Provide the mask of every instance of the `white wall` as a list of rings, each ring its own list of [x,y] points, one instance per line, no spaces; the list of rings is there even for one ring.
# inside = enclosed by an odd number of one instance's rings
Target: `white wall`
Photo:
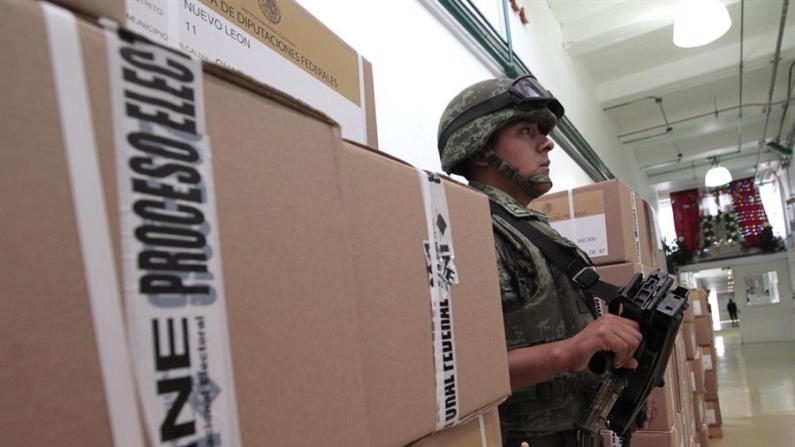
[[[782,253],[772,257],[779,259],[753,264],[736,265],[734,269],[735,285],[735,300],[738,306],[741,334],[743,343],[748,343],[795,340],[795,302],[792,298],[792,291],[789,279],[789,268],[785,254]],[[775,304],[748,306],[745,279],[747,275],[766,272],[776,270],[778,279],[780,302]]]
[[[436,136],[439,117],[450,99],[466,86],[484,79],[503,75],[501,69],[470,39],[466,33],[435,0],[402,0],[389,2],[370,0],[297,0],[307,9],[353,47],[373,64],[376,106],[380,149],[419,167],[439,171],[440,167],[436,145]],[[639,192],[644,199],[657,206],[657,200],[637,165],[631,151],[623,152],[613,123],[597,104],[595,87],[583,68],[563,52],[560,27],[544,0],[526,3],[529,24],[522,26],[517,15],[511,12],[509,21],[515,51],[532,72],[559,98],[566,108],[566,114],[616,176]],[[554,191],[593,182],[561,149],[550,153]],[[476,4],[499,32],[505,33],[501,0],[474,0]]]

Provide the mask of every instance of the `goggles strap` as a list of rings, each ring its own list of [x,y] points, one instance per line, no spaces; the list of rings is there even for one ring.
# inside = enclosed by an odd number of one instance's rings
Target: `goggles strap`
[[[535,199],[543,195],[546,191],[539,191],[537,183],[522,176],[517,170],[498,155],[488,146],[483,149],[481,153],[487,161],[509,179],[513,181],[520,186],[520,188],[532,198]]]

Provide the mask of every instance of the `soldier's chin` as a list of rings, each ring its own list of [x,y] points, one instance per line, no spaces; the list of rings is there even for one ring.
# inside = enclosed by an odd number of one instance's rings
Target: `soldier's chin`
[[[527,179],[527,181],[532,184],[534,195],[535,197],[539,197],[548,192],[552,188],[553,184],[550,178],[546,176],[533,176]]]

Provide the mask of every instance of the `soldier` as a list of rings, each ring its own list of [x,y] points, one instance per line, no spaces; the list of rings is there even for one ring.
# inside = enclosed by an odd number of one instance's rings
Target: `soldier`
[[[601,379],[586,368],[595,352],[613,351],[615,367],[635,368],[638,362],[632,357],[642,338],[636,322],[610,314],[594,319],[592,298],[542,254],[540,250],[506,220],[492,216],[507,347],[512,395],[499,409],[505,444],[509,446],[556,447],[576,446],[575,424],[589,407]],[[515,80],[499,79],[482,81],[463,90],[448,104],[439,123],[438,144],[443,170],[466,177],[472,187],[485,193],[490,199],[516,218],[527,222],[592,266],[590,259],[571,242],[552,229],[545,215],[527,208],[528,204],[551,189],[549,152],[555,145],[547,136],[564,114],[564,108],[534,77],[524,76]]]

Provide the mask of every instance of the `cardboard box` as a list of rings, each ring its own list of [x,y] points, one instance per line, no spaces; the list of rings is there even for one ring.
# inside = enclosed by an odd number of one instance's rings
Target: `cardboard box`
[[[618,180],[611,180],[564,191],[545,195],[533,201],[530,207],[548,215],[553,228],[566,237],[578,244],[591,258],[595,265],[604,265],[634,262],[646,265],[653,265],[648,225],[643,215],[643,200]],[[572,208],[575,218],[571,218]]]
[[[705,372],[710,371],[715,369],[717,365],[717,359],[714,348],[713,346],[701,346],[702,352],[702,360]]]
[[[698,443],[699,447],[709,447],[709,432],[708,427],[705,422],[699,430],[697,434]]]
[[[696,337],[696,342],[698,346],[711,346],[713,343],[713,335],[711,322],[711,318],[708,316],[697,316],[694,321],[694,325]]]
[[[703,366],[702,355],[701,351],[697,351],[695,358],[691,360],[687,360],[691,372],[693,391],[696,394],[703,394],[706,392],[705,385],[705,372]]]
[[[706,417],[708,426],[713,427],[722,426],[722,419],[719,401],[711,401],[707,400],[706,403]]]
[[[650,396],[655,399],[657,407],[657,412],[648,429],[643,431],[666,431],[674,425],[678,411],[677,404],[677,384],[674,360],[672,359],[666,368],[664,376],[665,386],[661,387],[655,387]]]
[[[692,377],[687,366],[687,362],[684,350],[684,341],[681,333],[677,335],[675,342],[676,346],[675,355],[677,369],[679,397],[683,439],[689,439],[695,431],[695,421],[693,405]]]
[[[428,320],[430,304],[423,244],[428,238],[428,223],[425,216],[417,169],[384,155],[345,142],[338,156],[343,197],[357,273],[372,279],[359,282],[358,295],[365,299],[359,301],[360,326],[363,333],[363,358],[377,360],[364,363],[365,385],[374,392],[368,394],[368,412],[379,415],[372,428],[373,433],[394,433],[386,438],[370,438],[374,445],[383,445],[395,437],[410,442],[411,428],[434,420],[436,412],[435,391],[433,379],[403,387],[383,385],[402,382],[421,373],[434,374],[432,353],[405,347],[420,346],[433,336]],[[459,283],[452,292],[453,309],[456,332],[455,349],[459,370],[461,416],[495,404],[495,399],[509,396],[507,365],[502,314],[493,308],[500,298],[487,290],[500,290],[492,271],[480,272],[487,261],[496,266],[496,259],[482,254],[494,251],[487,197],[472,189],[444,179],[450,216],[444,230],[452,234]],[[479,304],[484,296],[494,298],[495,302]],[[495,384],[482,382],[484,377],[494,377]],[[406,279],[425,277],[425,282]],[[429,433],[436,427],[428,425],[425,431]],[[397,434],[402,426],[405,433],[402,437]]]
[[[148,47],[118,52],[108,33],[61,11],[45,17],[40,2],[10,2],[0,16],[0,37],[7,61],[0,69],[3,110],[14,110],[1,121],[3,164],[0,166],[0,287],[16,300],[6,300],[0,314],[2,353],[15,358],[13,365],[0,369],[0,430],[9,446],[47,445],[113,446],[113,437],[157,438],[160,421],[136,423],[140,414],[173,411],[178,425],[198,423],[198,417],[229,417],[212,428],[233,434],[238,426],[242,445],[405,445],[437,430],[436,368],[425,244],[429,237],[418,172],[377,153],[346,145],[332,119],[275,89],[210,64],[179,74],[169,68],[191,65],[177,55]],[[459,283],[452,286],[458,415],[465,421],[510,395],[492,232],[486,196],[444,179]],[[109,54],[126,56],[170,91],[189,92],[173,79],[190,84],[197,129],[194,144],[153,133],[163,126],[142,121],[141,129],[119,136],[147,156],[116,162],[113,99],[122,71],[109,72]],[[372,182],[372,191],[390,191],[354,204],[350,198],[352,169]],[[129,252],[137,237],[158,248],[207,242],[199,252]],[[128,95],[127,111],[167,117],[170,126],[190,125]],[[154,200],[126,202],[125,187],[169,196],[173,208]],[[133,225],[128,220],[143,213],[152,221],[205,222],[200,233],[184,225]],[[199,369],[196,375],[169,372],[219,364],[228,377]],[[62,70],[87,76],[60,89]],[[148,298],[123,301],[119,289],[135,295],[144,283]],[[144,183],[116,181],[136,168]],[[186,318],[176,310],[208,317],[218,324],[205,327],[204,320]],[[130,307],[144,305],[158,318],[144,319]],[[84,112],[91,112],[80,126],[62,124]],[[355,220],[370,214],[387,216],[391,222]],[[354,249],[378,232],[381,244]],[[125,365],[132,361],[140,371],[136,382]],[[72,163],[77,152],[97,166]],[[196,376],[198,402],[187,402]],[[399,190],[385,187],[387,181],[402,182]],[[146,334],[161,342],[139,343]],[[150,75],[155,68],[170,79]]]
[[[681,447],[683,440],[681,434],[673,427],[668,431],[660,432],[640,431],[633,434],[631,441],[631,445],[634,447]],[[606,442],[604,447],[620,447],[614,444],[609,444]]]
[[[711,426],[709,427],[708,428],[708,432],[709,438],[713,438],[722,439],[723,437],[722,427]]]
[[[702,426],[702,424],[706,423],[706,407],[705,398],[704,394],[695,394],[693,403],[694,411],[694,416],[695,424],[697,429]]]
[[[683,322],[681,328],[682,334],[684,339],[684,343],[686,354],[687,359],[692,359],[695,357],[697,346],[694,324],[691,322]]]
[[[484,414],[475,418],[470,421],[454,427],[440,431],[412,445],[412,447],[502,447],[502,438],[498,411],[496,408]]]
[[[707,300],[707,296],[706,292],[702,289],[692,289],[689,294],[689,299],[690,299],[694,317],[705,317],[709,315],[709,308]]]
[[[622,263],[624,264],[604,265],[596,266],[595,270],[600,276],[600,280],[608,282],[617,286],[623,286],[628,284],[634,274],[639,273],[646,277],[654,270],[652,267],[636,263]]]
[[[718,400],[718,382],[717,373],[714,369],[709,371],[705,371],[705,396],[706,400]]]
[[[295,1],[262,2],[248,0],[53,0],[68,8],[95,18],[107,17],[155,42],[189,53],[196,57],[243,73],[258,81],[272,86],[304,102],[328,115],[341,125],[342,137],[377,148],[378,144],[372,64]]]
[[[683,314],[683,322],[688,323],[692,323],[695,317],[693,301],[690,297],[690,293],[692,293],[692,289],[688,293],[688,301],[689,305],[688,306],[685,310]]]

